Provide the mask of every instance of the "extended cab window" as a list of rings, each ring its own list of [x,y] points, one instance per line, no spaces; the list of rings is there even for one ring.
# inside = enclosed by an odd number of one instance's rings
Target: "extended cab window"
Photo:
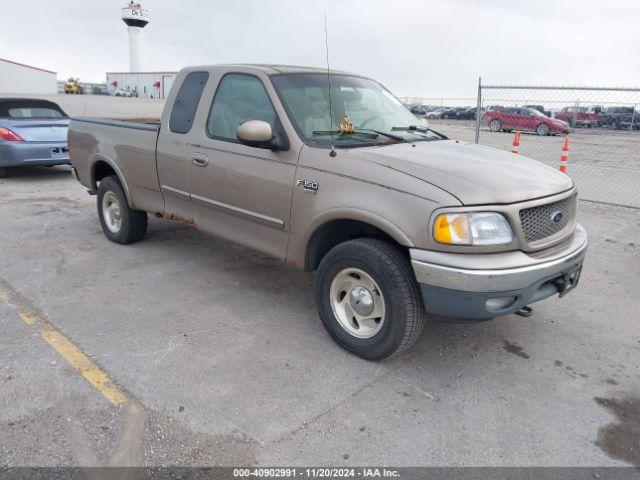
[[[177,94],[171,113],[169,125],[170,130],[175,133],[188,133],[191,129],[193,122],[201,96],[209,76],[208,72],[192,72],[187,74]]]
[[[275,130],[276,114],[266,91],[261,81],[256,77],[249,75],[232,73],[224,76],[216,92],[207,123],[207,131],[209,136],[237,142],[236,130],[239,125],[249,120],[262,120],[268,122]]]

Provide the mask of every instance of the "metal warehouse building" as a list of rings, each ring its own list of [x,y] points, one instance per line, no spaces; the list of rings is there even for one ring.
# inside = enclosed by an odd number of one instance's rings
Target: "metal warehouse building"
[[[177,72],[106,72],[107,88],[108,95],[114,95],[117,90],[121,89],[130,92],[135,96],[143,98],[157,98],[164,99],[168,94],[172,85]]]
[[[23,94],[56,94],[58,90],[57,85],[56,72],[47,70],[0,58],[0,93]]]

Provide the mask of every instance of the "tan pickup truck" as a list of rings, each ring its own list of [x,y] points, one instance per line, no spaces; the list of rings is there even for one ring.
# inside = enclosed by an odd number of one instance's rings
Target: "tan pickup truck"
[[[106,237],[123,245],[144,239],[148,213],[190,224],[205,232],[281,259],[292,266],[315,272],[317,311],[329,334],[343,347],[366,359],[381,359],[411,346],[420,335],[426,314],[441,321],[480,321],[510,314],[529,315],[529,304],[554,295],[562,296],[576,287],[587,245],[586,231],[576,223],[576,188],[569,177],[541,163],[510,153],[447,138],[427,128],[378,82],[358,75],[300,67],[260,65],[221,65],[185,68],[178,74],[159,122],[154,124],[83,118],[72,119],[69,130],[70,157],[78,180],[97,198],[98,215]]]

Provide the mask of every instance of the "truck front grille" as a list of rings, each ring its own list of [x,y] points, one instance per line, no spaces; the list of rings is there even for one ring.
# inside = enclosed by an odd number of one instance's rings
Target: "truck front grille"
[[[530,243],[539,241],[551,236],[574,224],[576,215],[576,195],[564,199],[556,202],[520,210],[519,214],[522,228],[526,241]]]

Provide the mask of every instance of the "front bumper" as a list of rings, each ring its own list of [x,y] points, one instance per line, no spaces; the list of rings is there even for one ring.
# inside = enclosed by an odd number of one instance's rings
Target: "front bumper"
[[[11,166],[49,166],[70,164],[70,158],[67,152],[54,157],[52,153],[52,149],[67,149],[67,142],[0,142],[0,166],[4,167]]]
[[[585,230],[578,224],[572,238],[559,246],[552,247],[543,252],[528,254],[520,251],[485,254],[458,254],[414,249],[410,250],[412,266],[423,295],[426,312],[433,315],[470,321],[483,320],[516,312],[524,306],[551,296],[560,292],[558,284],[565,274],[582,266],[588,243]]]

